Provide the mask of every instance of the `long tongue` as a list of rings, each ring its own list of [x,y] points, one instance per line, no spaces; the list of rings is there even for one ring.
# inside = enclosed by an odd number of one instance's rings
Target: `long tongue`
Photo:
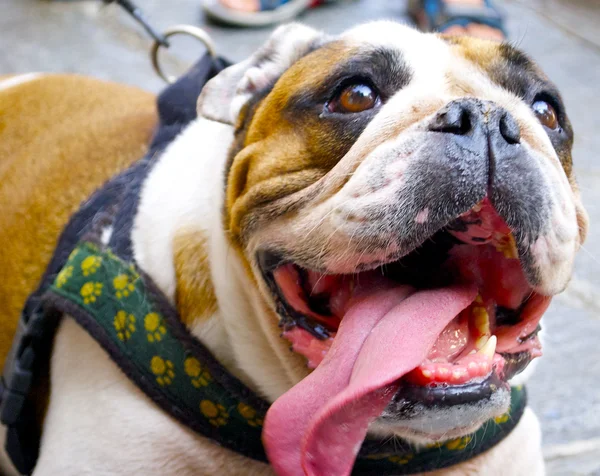
[[[390,401],[398,387],[397,380],[422,362],[447,324],[475,299],[476,289],[469,286],[456,286],[437,290],[421,291],[410,295],[413,289],[403,286],[369,291],[368,296],[355,300],[346,312],[331,348],[323,361],[313,372],[276,401],[267,413],[263,437],[269,460],[278,474],[287,476],[306,475],[349,475],[370,423],[377,418]]]

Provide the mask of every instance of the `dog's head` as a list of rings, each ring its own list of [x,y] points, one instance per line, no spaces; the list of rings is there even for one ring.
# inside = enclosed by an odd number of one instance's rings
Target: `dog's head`
[[[528,57],[510,45],[467,38],[448,38],[422,33],[394,23],[380,22],[360,26],[334,39],[297,24],[278,29],[267,45],[247,61],[227,70],[209,84],[198,102],[201,116],[233,125],[236,133],[227,164],[223,225],[256,285],[257,299],[269,309],[263,319],[279,322],[293,349],[307,358],[308,366],[317,369],[274,404],[267,422],[267,445],[277,447],[286,432],[310,454],[320,453],[311,441],[332,437],[331,419],[352,437],[352,452],[365,435],[352,426],[357,421],[380,434],[394,434],[427,442],[464,435],[507,409],[510,398],[507,382],[539,354],[538,323],[552,296],[563,290],[570,279],[575,253],[584,239],[587,221],[573,177],[571,151],[573,133],[558,90]]]

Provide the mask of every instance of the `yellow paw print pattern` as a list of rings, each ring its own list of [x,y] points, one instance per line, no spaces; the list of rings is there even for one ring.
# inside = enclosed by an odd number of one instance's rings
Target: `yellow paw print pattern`
[[[120,274],[113,279],[113,285],[115,289],[115,294],[118,299],[129,296],[134,290],[135,286],[130,278],[127,274]]]
[[[66,266],[59,272],[56,278],[56,285],[58,288],[62,288],[72,276],[73,275],[74,267],[72,266]]]
[[[136,324],[136,319],[134,315],[121,310],[115,315],[114,320],[114,326],[118,337],[121,341],[125,342],[129,340],[136,329],[135,322]]]
[[[150,343],[161,341],[163,336],[166,334],[166,328],[164,322],[162,318],[159,314],[155,313],[150,313],[145,316],[144,321],[144,326],[147,333],[147,339]]]
[[[95,303],[97,299],[102,294],[103,284],[98,282],[87,282],[81,287],[80,294],[84,300],[84,304],[88,304]]]
[[[509,419],[510,418],[510,414],[508,413],[506,413],[494,418],[495,423],[500,424],[506,423]]]
[[[446,442],[445,445],[448,450],[455,451],[464,450],[471,440],[471,436],[465,436],[459,438],[453,439]]]
[[[207,370],[203,368],[201,364],[196,358],[192,357],[187,357],[184,362],[184,370],[187,375],[191,378],[191,382],[194,387],[198,388],[202,387],[207,386],[212,379],[211,375]]]
[[[94,255],[86,257],[81,264],[81,268],[83,276],[89,276],[97,272],[100,267],[102,263],[102,258],[98,256],[92,256]]]
[[[105,252],[106,255],[109,259],[114,260],[119,260],[119,258],[109,249],[108,248]]]
[[[208,420],[210,424],[216,427],[222,426],[226,425],[228,420],[229,416],[224,406],[220,404],[216,404],[209,400],[202,400],[200,404],[200,409],[202,413]]]
[[[414,457],[414,455],[412,454],[406,454],[404,455],[395,456],[391,456],[387,459],[393,463],[400,465],[404,465],[409,463]]]
[[[245,418],[250,426],[254,427],[258,427],[263,425],[263,419],[258,417],[256,410],[252,407],[243,403],[239,403],[237,407],[238,412]]]
[[[75,259],[79,252],[80,251],[79,248],[75,248],[70,254],[67,261],[70,262],[71,262]]]
[[[150,364],[150,368],[152,372],[156,377],[157,383],[161,386],[166,386],[171,384],[175,376],[174,368],[173,364],[170,360],[162,358],[158,356],[154,356],[151,360]]]

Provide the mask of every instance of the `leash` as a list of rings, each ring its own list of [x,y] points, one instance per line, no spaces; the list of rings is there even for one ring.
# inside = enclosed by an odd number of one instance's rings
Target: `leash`
[[[165,30],[162,38],[165,40],[176,35],[180,35],[189,36],[201,42],[205,47],[208,53],[213,59],[217,58],[216,50],[213,42],[209,35],[202,29],[191,25],[176,25]],[[168,42],[166,46],[160,39],[155,39],[155,40],[151,48],[151,59],[154,70],[167,84],[171,84],[175,83],[177,79],[175,76],[167,75],[164,71],[159,60],[159,52],[162,46],[168,48]]]
[[[151,48],[150,53],[151,61],[154,69],[158,76],[168,84],[173,84],[177,79],[177,77],[166,74],[160,62],[159,55],[161,48],[170,48],[171,44],[169,38],[180,35],[191,37],[203,44],[207,52],[213,59],[217,58],[216,48],[210,36],[202,29],[195,26],[182,24],[173,26],[166,29],[162,34],[155,28],[150,23],[141,9],[130,0],[102,0],[106,5],[115,3],[124,9],[136,22],[140,24],[143,28],[154,41]]]

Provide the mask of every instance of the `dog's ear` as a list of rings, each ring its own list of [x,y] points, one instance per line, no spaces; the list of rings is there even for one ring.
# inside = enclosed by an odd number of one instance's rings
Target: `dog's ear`
[[[294,63],[323,42],[325,35],[312,28],[299,24],[295,23],[279,27],[273,33],[270,38],[259,50],[248,59],[226,69],[206,84],[198,100],[198,115],[214,121],[234,125],[242,108],[253,95],[272,87],[280,76]]]

